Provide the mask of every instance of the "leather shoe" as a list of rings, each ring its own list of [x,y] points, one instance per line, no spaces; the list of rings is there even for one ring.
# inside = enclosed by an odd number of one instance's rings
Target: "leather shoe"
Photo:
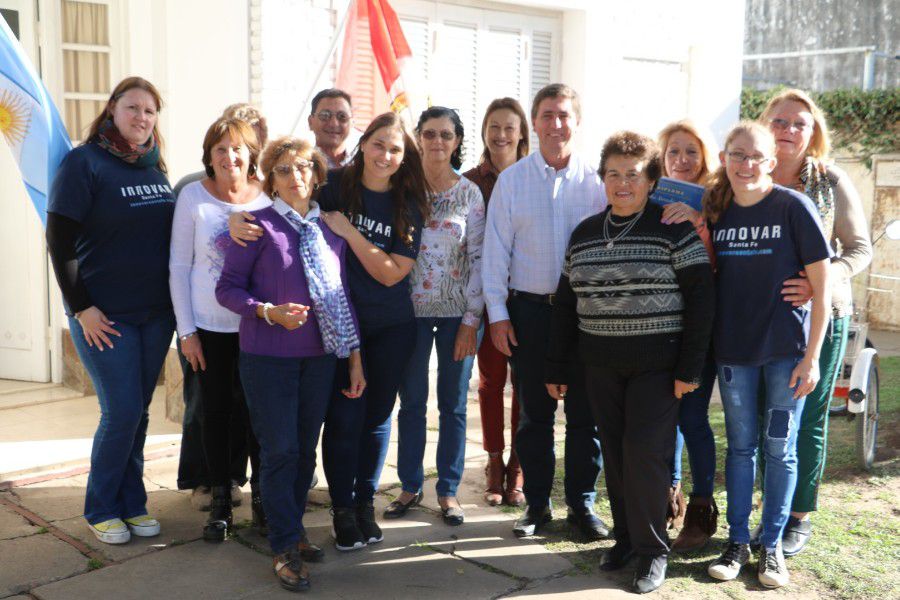
[[[306,535],[302,535],[297,546],[303,561],[308,562],[322,562],[325,555],[323,549],[314,544],[310,543]]]
[[[812,533],[812,526],[810,520],[801,521],[795,517],[790,516],[784,530],[782,538],[782,548],[784,557],[790,557],[799,554],[804,548],[811,537]]]
[[[642,594],[651,592],[657,589],[664,583],[667,566],[667,558],[664,554],[660,556],[640,556],[633,580],[633,588],[635,593]]]
[[[570,507],[567,514],[567,521],[574,526],[590,541],[605,539],[609,537],[609,528],[591,509],[578,510],[574,510]]]
[[[513,533],[518,537],[525,537],[534,535],[539,530],[541,526],[552,520],[552,515],[549,506],[544,506],[536,507],[528,506],[523,514],[516,522],[513,529]]]
[[[410,509],[420,504],[424,496],[423,492],[420,490],[410,501],[404,504],[398,500],[393,501],[383,510],[383,517],[386,519],[396,519],[405,515],[408,511]]]
[[[602,556],[600,567],[601,571],[610,572],[618,570],[626,566],[634,556],[632,547],[629,541],[618,541]]]

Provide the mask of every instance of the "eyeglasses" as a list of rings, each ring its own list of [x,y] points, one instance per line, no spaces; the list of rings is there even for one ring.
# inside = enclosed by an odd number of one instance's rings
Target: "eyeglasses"
[[[755,155],[751,156],[739,151],[731,151],[727,153],[727,157],[731,163],[738,165],[743,164],[746,160],[750,166],[756,166],[769,159],[767,157],[760,155]]]
[[[307,172],[313,169],[314,163],[303,159],[295,161],[293,164],[284,164],[278,165],[273,168],[273,172],[281,176],[291,176],[295,171],[301,173]]]
[[[802,120],[791,122],[784,119],[776,118],[770,120],[770,125],[775,129],[782,131],[787,130],[792,127],[800,132],[804,131],[813,127],[814,125]]]
[[[427,140],[435,140],[439,135],[441,139],[445,141],[451,141],[457,137],[454,132],[443,130],[439,132],[434,130],[429,129],[421,132],[420,136]]]
[[[333,118],[336,118],[339,123],[347,123],[352,117],[351,115],[343,111],[333,112],[329,110],[322,110],[314,114],[321,122],[325,123],[329,121]]]

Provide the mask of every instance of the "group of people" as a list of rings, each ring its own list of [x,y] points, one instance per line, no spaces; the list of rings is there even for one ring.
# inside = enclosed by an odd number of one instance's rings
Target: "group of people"
[[[701,549],[719,527],[713,493],[717,454],[707,411],[717,378],[725,414],[728,541],[708,570],[714,579],[735,579],[758,543],[760,584],[779,588],[790,580],[784,559],[807,543],[824,463],[829,398],[846,343],[851,301],[848,280],[871,260],[871,247],[859,198],[845,174],[830,164],[828,129],[819,107],[799,89],[782,92],[770,101],[759,122],[740,122],[729,131],[722,151],[689,120],[670,124],[655,139],[627,130],[606,139],[598,169],[572,149],[582,110],[578,93],[562,83],[546,86],[534,97],[529,118],[515,99],[499,98],[487,107],[480,132],[485,149],[476,167],[461,174],[465,130],[456,111],[436,105],[421,113],[412,132],[395,112],[376,116],[353,144],[352,98],[340,89],[325,89],[313,99],[308,122],[317,144],[288,135],[269,140],[265,118],[250,104],[230,105],[209,128],[202,143],[202,170],[170,188],[157,121],[163,102],[152,83],[133,76],[118,84],[81,145],[67,155],[51,188],[46,237],[79,356],[95,384],[101,408],[85,502],[85,519],[98,540],[113,544],[160,533],[160,524],[147,512],[142,472],[149,403],[174,332],[184,367],[185,422],[178,483],[208,515],[202,537],[212,543],[226,539],[250,457],[252,523],[269,538],[278,582],[294,592],[310,588],[307,564],[325,558],[302,527],[308,491],[314,483],[320,432],[336,549],[350,552],[384,540],[373,503],[385,459],[397,397],[399,494],[381,517],[400,518],[422,501],[430,356],[437,350],[437,492],[444,523],[455,527],[466,520],[457,496],[465,459],[466,406],[473,363],[478,360],[487,504],[527,505],[513,529],[515,536],[532,536],[550,521],[555,462],[554,426],[560,401],[565,412],[564,494],[569,524],[586,539],[615,538],[599,568],[618,571],[636,557],[633,591],[650,592],[663,584],[669,553]],[[685,203],[657,204],[651,197],[662,176],[705,187],[701,211]],[[759,528],[748,527],[758,452],[763,469],[764,503]],[[602,464],[615,527],[609,528],[593,511]],[[510,365],[513,401],[510,452],[504,463],[504,391]],[[687,447],[693,486],[687,503],[681,490],[681,446]],[[540,147],[529,153],[529,120]],[[684,524],[674,542],[667,530]]]

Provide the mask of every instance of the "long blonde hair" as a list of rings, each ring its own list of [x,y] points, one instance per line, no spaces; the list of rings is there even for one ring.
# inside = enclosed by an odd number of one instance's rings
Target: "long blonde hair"
[[[702,200],[704,215],[711,223],[715,224],[734,199],[734,193],[726,171],[727,157],[713,175],[709,186]],[[726,137],[723,151],[727,152],[729,145],[740,135],[747,135],[761,142],[768,147],[773,156],[776,148],[775,139],[769,128],[756,121],[742,120],[731,128]]]
[[[813,134],[805,153],[821,162],[827,161],[830,153],[831,145],[830,136],[824,113],[806,92],[798,89],[786,89],[773,96],[768,102],[758,120],[768,127],[772,115],[777,105],[785,101],[795,101],[806,106],[813,118],[814,122]]]
[[[670,177],[665,164],[665,156],[670,137],[678,132],[685,132],[698,140],[703,158],[703,163],[697,183],[704,186],[709,184],[713,173],[719,165],[718,149],[711,136],[701,129],[689,119],[683,119],[666,125],[660,132],[658,136],[658,144],[660,149],[662,161],[662,176]]]

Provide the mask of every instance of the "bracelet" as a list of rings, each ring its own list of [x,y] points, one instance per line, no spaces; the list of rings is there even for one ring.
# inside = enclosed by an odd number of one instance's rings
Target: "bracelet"
[[[197,334],[197,333],[198,332],[194,331],[193,332],[186,334],[182,336],[179,336],[179,340],[183,342],[187,340],[189,338]]]
[[[270,318],[268,313],[269,309],[274,308],[273,304],[268,302],[263,304],[263,317],[269,326],[273,326],[275,324]]]

